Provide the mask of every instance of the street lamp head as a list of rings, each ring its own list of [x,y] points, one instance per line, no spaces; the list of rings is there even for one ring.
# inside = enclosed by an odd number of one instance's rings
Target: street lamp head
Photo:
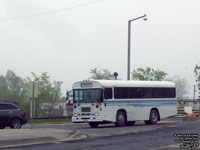
[[[146,17],[142,19],[145,21],[147,21],[149,19]]]

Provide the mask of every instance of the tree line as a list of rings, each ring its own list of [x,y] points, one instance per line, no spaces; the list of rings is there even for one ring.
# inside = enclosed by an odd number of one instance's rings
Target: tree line
[[[187,94],[189,94],[189,86],[186,79],[179,76],[180,75],[175,75],[172,77],[168,76],[168,74],[164,71],[161,70],[148,67],[144,68],[143,68],[140,67],[135,70],[134,69],[131,73],[132,80],[149,81],[164,81],[162,80],[174,82],[176,86],[177,94],[177,99],[181,100],[182,99],[186,99]],[[100,79],[112,80],[114,79],[114,75],[107,69],[103,69],[99,70],[96,68],[93,69],[92,68],[90,72],[92,80],[93,79]],[[199,79],[195,82],[200,83],[200,69],[200,65],[196,67],[195,72],[196,79]],[[199,90],[200,90],[200,84],[198,86]],[[119,77],[118,80],[120,80]],[[199,95],[200,95],[200,93],[199,91]]]
[[[38,98],[35,99],[36,105],[36,117],[40,117],[39,116],[41,112],[41,107],[40,107],[42,103],[48,103],[47,108],[50,114],[54,106],[60,102],[63,101],[61,90],[62,81],[50,81],[50,75],[49,77],[47,72],[41,73],[43,74],[39,76],[34,73],[31,73],[31,77],[23,78],[17,75],[12,71],[11,70],[7,70],[6,75],[1,75],[0,78],[0,101],[9,102],[15,102],[20,104],[21,105],[30,113],[30,100],[29,96],[30,88],[30,84],[33,80],[34,81],[38,83],[39,93]]]
[[[36,97],[36,116],[40,115],[41,107],[41,103],[48,103],[47,106],[50,114],[52,110],[55,105],[56,105],[60,102],[65,102],[65,98],[62,95],[61,91],[62,81],[51,81],[51,79],[47,72],[44,72],[39,76],[34,73],[31,73],[31,77],[23,78],[17,75],[11,70],[7,70],[6,75],[0,75],[0,101],[14,102],[20,103],[29,113],[30,105],[30,100],[29,96],[30,82],[34,81],[38,83],[39,87],[39,94],[37,99]],[[158,69],[154,69],[149,67],[143,68],[140,67],[132,71],[131,74],[132,80],[139,80],[160,81],[165,80],[174,82],[176,84],[177,94],[177,99],[185,99],[188,92],[189,87],[186,79],[181,77],[177,75],[171,77],[164,71]],[[107,69],[99,69],[95,68],[90,70],[90,79],[102,79],[111,80],[115,79],[114,75]],[[198,98],[200,98],[200,64],[197,64],[194,69],[194,75],[195,75]],[[122,80],[119,77],[118,80]]]

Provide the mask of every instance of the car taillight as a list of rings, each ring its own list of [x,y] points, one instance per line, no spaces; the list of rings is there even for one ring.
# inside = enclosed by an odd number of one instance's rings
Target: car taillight
[[[24,110],[24,114],[27,114],[27,112],[28,111]]]

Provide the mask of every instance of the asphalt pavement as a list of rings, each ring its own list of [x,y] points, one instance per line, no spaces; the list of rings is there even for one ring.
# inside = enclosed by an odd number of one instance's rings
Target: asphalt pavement
[[[125,128],[121,128],[105,127],[101,127],[97,130],[91,130],[91,128],[87,125],[78,128],[77,126],[72,123],[56,124],[42,124],[34,125],[34,129],[30,129],[30,125],[26,125],[21,129],[11,129],[7,128],[3,130],[0,130],[0,149],[3,148],[9,148],[18,146],[24,146],[41,144],[56,143],[60,143],[69,141],[73,140],[82,139],[89,137],[103,137],[117,135],[121,135],[133,133],[142,132],[159,129],[163,128],[164,125],[175,122],[169,126],[175,125],[174,123],[178,121],[179,123],[182,120],[173,120],[169,119],[171,120],[164,120],[159,123],[161,125],[153,126],[149,126],[137,124],[137,122],[133,129],[129,127]],[[102,136],[101,132],[104,133]],[[58,128],[53,128],[56,126]]]
[[[68,141],[78,139],[86,138],[86,136],[82,134],[78,131],[68,130],[61,130],[48,128],[44,129],[45,128],[37,129],[12,129],[6,128],[8,129],[0,130],[0,148],[6,148],[20,146],[25,146],[38,144],[51,143],[56,143]]]
[[[85,129],[90,136],[83,139],[64,142],[56,143],[40,144],[25,146],[20,146],[9,148],[3,148],[3,150],[56,150],[54,149],[63,150],[113,150],[111,149],[120,150],[196,150],[200,148],[198,144],[199,144],[199,133],[200,120],[194,121],[172,121],[162,121],[155,125],[146,125],[141,122],[136,123],[136,125],[120,128],[115,127],[111,125],[102,125],[98,128],[90,129],[88,124],[73,124],[69,125],[65,124],[54,124],[47,126],[50,128],[60,130],[70,129],[75,130],[73,129],[80,131],[82,134]],[[102,136],[95,137],[91,135],[99,130],[97,134]],[[42,127],[41,125],[37,125],[39,126],[34,126],[35,128]],[[124,133],[128,130],[131,133]],[[43,125],[45,130],[47,125]],[[111,130],[113,134],[109,136]],[[109,134],[105,133],[109,131]],[[181,139],[184,138],[184,140]]]

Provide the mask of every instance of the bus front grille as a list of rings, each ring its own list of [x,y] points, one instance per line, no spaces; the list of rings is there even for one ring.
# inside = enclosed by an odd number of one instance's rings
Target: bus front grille
[[[81,110],[81,112],[90,112],[90,110],[91,112],[90,107],[82,107]]]
[[[90,116],[90,113],[81,113],[81,116]]]

